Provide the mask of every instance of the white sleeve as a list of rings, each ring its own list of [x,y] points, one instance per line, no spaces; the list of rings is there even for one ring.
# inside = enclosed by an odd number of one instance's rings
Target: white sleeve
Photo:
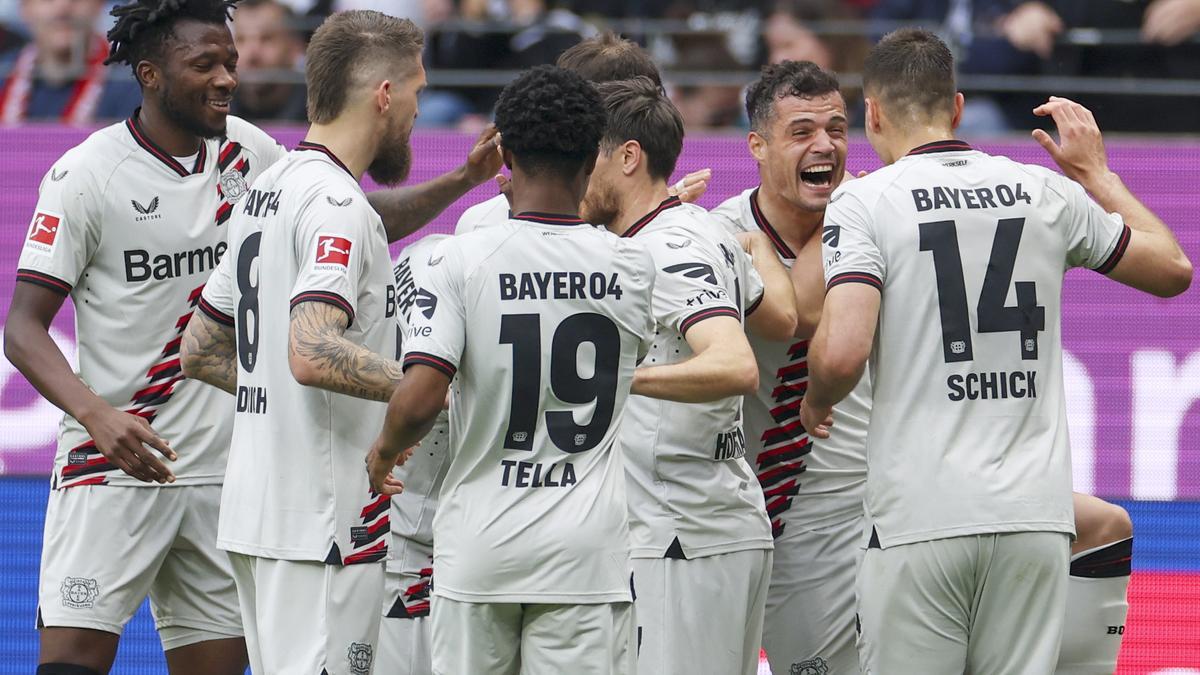
[[[693,326],[702,321],[719,316],[729,316],[741,321],[742,316],[735,299],[731,298],[718,277],[725,262],[720,253],[712,250],[716,246],[702,239],[678,239],[668,231],[647,233],[643,242],[653,257],[656,269],[653,298],[653,314],[659,323],[684,335]],[[678,245],[688,241],[694,242],[690,244]]]
[[[433,367],[452,379],[458,369],[465,346],[466,334],[466,323],[463,285],[464,281],[462,258],[454,239],[439,243],[432,255],[443,258],[438,264],[427,267],[420,282],[411,316],[411,336],[405,346],[404,369],[414,365],[422,365]]]
[[[57,162],[42,179],[35,212],[26,231],[17,271],[18,280],[36,284],[65,295],[69,294],[78,281],[99,246],[101,197],[96,191],[94,178],[74,160],[75,153],[70,153]]]
[[[867,208],[857,196],[848,191],[836,196],[827,209],[822,234],[822,249],[827,289],[843,283],[864,283],[882,290],[886,275],[886,266],[874,232],[872,219]]]
[[[205,284],[204,288],[198,303],[198,309],[204,314],[219,324],[231,327],[235,325],[235,304],[233,284],[234,283],[232,266],[236,255],[234,249],[229,249],[225,253]]]
[[[299,303],[313,301],[331,304],[345,311],[352,325],[355,318],[361,278],[366,264],[370,240],[375,226],[370,208],[361,194],[328,193],[323,191],[311,199],[300,214],[293,241],[294,253],[298,262],[296,280],[291,292],[290,306],[294,308]]]
[[[1064,179],[1068,207],[1065,212],[1071,220],[1067,225],[1067,264],[1071,267],[1087,267],[1103,274],[1111,272],[1123,255],[1129,243],[1131,230],[1117,213],[1108,213],[1088,196],[1083,187],[1073,181]]]

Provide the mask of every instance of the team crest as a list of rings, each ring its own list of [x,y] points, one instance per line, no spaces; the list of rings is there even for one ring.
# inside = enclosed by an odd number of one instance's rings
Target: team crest
[[[347,657],[351,672],[355,675],[369,675],[373,658],[373,649],[370,644],[354,642],[349,647],[347,653]]]
[[[64,607],[77,609],[92,608],[98,595],[98,587],[96,579],[73,577],[66,577],[62,583],[60,590]]]
[[[220,175],[219,180],[225,198],[228,203],[233,204],[239,201],[248,191],[248,185],[244,176],[238,169],[231,169]]]
[[[790,670],[790,675],[827,675],[830,671],[827,663],[823,658],[817,657],[797,663],[792,664]]]
[[[27,246],[40,252],[49,254],[53,250],[62,221],[61,215],[38,211],[31,222],[27,236]]]

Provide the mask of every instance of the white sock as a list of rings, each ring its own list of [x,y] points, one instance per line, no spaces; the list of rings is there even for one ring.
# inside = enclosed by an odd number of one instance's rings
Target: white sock
[[[1132,538],[1098,547],[1072,556],[1065,626],[1056,675],[1112,675],[1116,667],[1128,608],[1126,593],[1130,577],[1130,561],[1132,550]]]

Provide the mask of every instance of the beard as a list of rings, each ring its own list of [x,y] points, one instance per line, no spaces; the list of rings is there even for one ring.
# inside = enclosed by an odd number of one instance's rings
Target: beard
[[[367,173],[376,184],[383,186],[393,186],[406,180],[410,172],[412,161],[412,151],[410,143],[411,129],[404,131],[400,130],[398,125],[390,125],[383,141],[379,146],[376,156],[367,169]]]
[[[593,177],[580,208],[582,219],[591,224],[605,226],[615,221],[619,213],[619,203],[614,192],[610,187],[597,183]]]
[[[180,97],[176,95],[168,78],[164,83],[160,104],[164,114],[171,124],[189,133],[204,139],[210,139],[222,137],[227,132],[224,117],[219,127],[207,125],[195,110],[190,111],[179,101]]]

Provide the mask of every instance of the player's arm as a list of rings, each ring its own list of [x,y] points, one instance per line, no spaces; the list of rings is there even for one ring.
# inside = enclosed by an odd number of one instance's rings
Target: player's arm
[[[704,168],[687,174],[677,182],[668,187],[668,195],[676,196],[685,203],[695,203],[707,190],[708,184],[712,177],[712,172],[710,168]]]
[[[787,268],[778,258],[770,241],[762,232],[740,233],[737,238],[751,258],[753,265],[763,284],[763,292],[758,304],[747,309],[746,326],[757,335],[770,340],[781,341],[789,340],[795,332],[797,319],[796,300]]]
[[[423,227],[456,200],[473,188],[494,177],[500,169],[502,160],[498,146],[500,137],[494,125],[489,125],[480,135],[463,165],[449,172],[421,184],[376,191],[368,194],[368,201],[373,209],[380,215],[390,242],[395,242]]]
[[[182,371],[186,377],[202,381],[232,394],[236,394],[237,380],[236,351],[236,337],[233,324],[219,322],[201,310],[192,314],[183,336],[180,353]]]
[[[639,367],[635,371],[631,394],[688,403],[706,402],[737,395],[752,394],[758,387],[758,372],[757,365],[741,324],[735,316],[719,315],[697,322],[685,331],[684,338],[694,353],[692,358],[672,365]]]
[[[368,471],[373,489],[382,494],[396,494],[402,490],[402,486],[390,480],[392,467],[403,463],[411,453],[411,448],[430,432],[438,415],[442,411],[451,379],[444,371],[427,365],[411,364],[404,378],[390,399],[382,430],[367,456]]]
[[[1060,141],[1057,145],[1045,131],[1035,130],[1032,135],[1047,151],[1067,176],[1082,185],[1105,211],[1118,213],[1130,229],[1130,235],[1124,251],[1111,269],[1102,266],[1101,271],[1120,283],[1164,298],[1182,294],[1190,285],[1194,268],[1191,262],[1168,227],[1130,192],[1118,176],[1108,166],[1102,135],[1091,112],[1086,108],[1068,99],[1051,97],[1049,101],[1034,110],[1036,115],[1052,117],[1059,131]]]
[[[798,251],[790,272],[790,280],[795,297],[797,312],[797,322],[794,337],[809,340],[814,334],[820,320],[825,300],[825,287],[822,266],[821,249],[822,245],[820,235],[815,233],[806,244]]]
[[[123,471],[142,481],[164,483],[175,481],[174,475],[146,446],[153,448],[173,461],[177,454],[158,436],[144,418],[115,409],[85,385],[73,371],[67,360],[49,334],[49,327],[66,297],[62,294],[36,284],[19,281],[15,286],[4,329],[4,353],[8,359],[48,401],[80,422],[102,455]]]
[[[290,314],[288,356],[289,367],[297,383],[369,400],[384,401],[389,399],[402,378],[402,370],[399,362],[386,358],[348,340],[344,336],[351,319],[344,309],[325,302],[312,300],[295,303]]]
[[[808,353],[810,382],[802,404],[802,420],[806,429],[819,438],[827,438],[829,422],[833,406],[849,395],[861,378],[871,351],[877,326],[881,295],[879,289],[873,285],[862,283],[841,283],[831,287],[828,292],[822,316]]]

